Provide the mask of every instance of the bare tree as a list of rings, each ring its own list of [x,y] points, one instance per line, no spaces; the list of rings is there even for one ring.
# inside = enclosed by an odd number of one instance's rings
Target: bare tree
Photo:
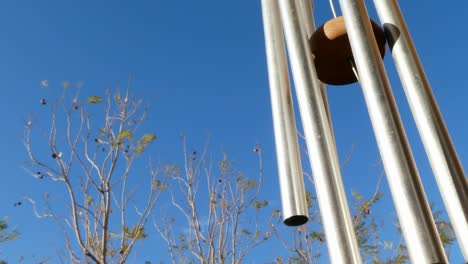
[[[39,207],[37,198],[24,197],[32,206],[36,217],[55,219],[64,233],[65,243],[71,263],[124,263],[135,248],[135,244],[148,235],[145,227],[160,195],[167,185],[158,165],[143,159],[141,155],[156,138],[155,133],[141,133],[139,129],[146,119],[148,107],[131,97],[127,91],[123,96],[117,90],[114,94],[107,89],[104,96],[90,96],[83,100],[79,97],[81,87],[72,88],[69,83],[63,83],[63,95],[51,104],[50,118],[41,118],[41,123],[32,118],[26,122],[24,144],[30,161],[25,168],[30,175],[60,189],[57,193],[45,193]],[[49,107],[47,99],[40,99],[40,107]],[[43,89],[50,89],[47,82]],[[146,169],[142,169],[141,163],[146,164]]]
[[[48,118],[31,118],[25,125],[24,143],[29,160],[24,169],[38,181],[46,181],[53,191],[45,193],[42,199],[35,197],[23,197],[32,207],[37,218],[52,218],[63,232],[68,263],[124,263],[135,250],[137,242],[148,236],[147,224],[151,216],[155,229],[166,243],[172,263],[244,263],[254,249],[271,238],[276,238],[290,254],[284,260],[282,255],[276,259],[275,263],[320,263],[326,243],[316,199],[312,192],[307,193],[310,221],[306,225],[284,231],[279,209],[267,214],[268,202],[259,198],[263,171],[261,147],[255,145],[253,156],[258,159],[258,175],[251,177],[244,173],[224,152],[218,161],[214,161],[206,146],[199,152],[193,150],[189,151],[183,137],[183,166],[153,164],[150,159],[142,158],[147,148],[156,138],[155,133],[143,133],[148,107],[131,97],[127,91],[124,96],[107,90],[104,96],[88,96],[84,101],[79,98],[80,88],[72,89],[69,84],[63,84],[63,95],[51,104],[45,98],[40,100],[39,106],[50,110]],[[380,189],[383,172],[377,177],[376,190],[368,199],[354,191],[351,212],[363,260],[367,263],[405,263],[408,259],[405,245],[402,238],[397,242],[383,240],[380,235],[381,227],[373,209],[383,195]],[[439,211],[433,211],[444,244],[448,249],[455,241],[449,222],[444,221]],[[157,203],[164,190],[168,203]],[[305,174],[306,179],[313,185],[311,174]],[[350,161],[350,153],[343,165]],[[160,213],[155,215],[156,207]],[[47,84],[43,89],[50,89]]]
[[[222,159],[213,165],[212,159],[207,157],[207,147],[200,154],[196,151],[188,151],[184,142],[184,157],[185,163],[183,169],[171,166],[174,171],[171,181],[171,204],[178,210],[174,214],[159,221],[155,221],[155,227],[167,244],[172,263],[243,263],[247,255],[256,247],[270,238],[271,234],[265,231],[267,227],[259,220],[262,216],[261,212],[269,203],[258,198],[262,177],[261,150],[257,144],[253,150],[259,161],[259,175],[254,179],[249,177],[237,168],[224,152]]]

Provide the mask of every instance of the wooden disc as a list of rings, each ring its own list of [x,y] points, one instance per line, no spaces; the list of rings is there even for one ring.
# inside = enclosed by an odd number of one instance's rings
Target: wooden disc
[[[327,84],[338,85],[344,85],[353,83],[357,81],[351,66],[350,61],[353,57],[343,17],[341,16],[327,22],[315,31],[310,40],[311,50],[315,57],[315,64],[319,80]],[[385,54],[385,44],[386,42],[384,32],[378,24],[371,20],[373,30],[382,59]]]

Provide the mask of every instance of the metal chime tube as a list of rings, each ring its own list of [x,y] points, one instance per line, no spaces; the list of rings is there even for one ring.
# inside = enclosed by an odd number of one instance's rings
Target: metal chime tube
[[[310,161],[313,172],[315,186],[325,232],[331,263],[361,263],[361,259],[342,182],[339,163],[331,130],[320,89],[320,84],[316,72],[301,19],[298,12],[296,0],[279,0],[280,11],[284,28],[289,57],[304,131]]]
[[[266,47],[272,109],[274,128],[276,150],[283,210],[283,218],[287,224],[291,223],[294,225],[306,223],[308,219],[308,211],[305,192],[303,175],[300,158],[292,98],[290,84],[285,46],[283,33],[277,0],[262,0],[262,8]]]
[[[413,263],[447,263],[447,259],[435,225],[411,151],[404,130],[385,70],[378,49],[365,6],[362,0],[340,0],[341,9],[343,13],[348,34],[364,95],[384,166],[404,237],[409,251],[410,258]]]
[[[389,42],[398,72],[427,154],[456,235],[466,261],[468,261],[468,185],[463,167],[458,157],[444,121],[421,63],[399,6],[396,0],[374,0],[377,11]]]
[[[309,39],[315,30],[315,25],[314,20],[312,16],[313,4],[313,0],[296,0],[296,4],[298,5],[301,18],[303,22],[303,26],[305,30],[307,38]]]
[[[314,19],[313,12],[314,0],[297,0],[297,2],[301,16],[304,26],[307,38],[308,40],[316,30],[315,20]],[[320,89],[322,94],[324,105],[326,110],[330,125],[332,127],[331,115],[329,106],[328,101],[327,91],[325,85],[321,82],[319,82]],[[334,138],[333,132],[333,128],[331,127],[332,134]]]

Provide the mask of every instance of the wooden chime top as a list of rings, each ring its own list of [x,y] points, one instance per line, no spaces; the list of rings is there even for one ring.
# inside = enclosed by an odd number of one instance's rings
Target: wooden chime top
[[[315,64],[319,80],[327,84],[338,85],[344,85],[356,82],[357,80],[350,63],[353,62],[353,57],[343,17],[341,16],[327,22],[315,31],[310,40],[311,50],[315,57]],[[371,20],[373,30],[382,59],[385,54],[385,44],[386,42],[384,32],[378,24]]]

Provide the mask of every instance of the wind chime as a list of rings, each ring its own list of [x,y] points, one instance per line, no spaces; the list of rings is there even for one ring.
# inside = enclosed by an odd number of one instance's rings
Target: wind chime
[[[397,0],[373,0],[382,26],[369,19],[363,0],[339,0],[343,16],[338,18],[331,0],[330,5],[334,17],[316,30],[313,15],[313,0],[262,0],[262,7],[274,128],[284,223],[289,226],[303,225],[309,220],[300,158],[288,69],[288,58],[294,82],[299,110],[303,127],[330,258],[332,263],[362,263],[343,185],[324,84],[345,85],[358,81],[361,85],[375,135],[411,261],[415,263],[447,263],[447,258],[433,219],[382,61],[388,43],[440,191],[464,258],[468,262],[468,182],[438,107],[409,33]]]

